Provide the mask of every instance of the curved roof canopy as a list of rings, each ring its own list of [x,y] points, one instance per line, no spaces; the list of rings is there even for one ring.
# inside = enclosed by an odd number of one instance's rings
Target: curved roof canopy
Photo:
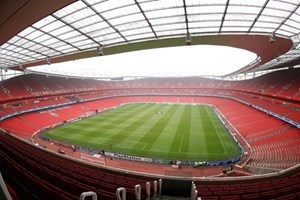
[[[88,57],[97,56],[100,48],[104,48],[104,55],[114,54],[122,52],[161,47],[186,45],[186,35],[191,35],[192,44],[211,44],[231,46],[250,50],[260,56],[262,62],[255,67],[251,66],[240,70],[235,73],[258,69],[262,70],[286,65],[290,62],[298,65],[299,55],[298,50],[300,27],[300,0],[121,0],[81,0],[77,1],[71,0],[42,3],[37,0],[22,1],[23,4],[13,4],[15,0],[11,1],[4,0],[11,11],[1,19],[0,33],[0,68],[6,68],[23,69],[27,67],[39,65],[49,62],[53,63]],[[4,28],[13,31],[5,32]],[[280,62],[275,59],[280,56]],[[1,11],[7,9],[2,6]]]

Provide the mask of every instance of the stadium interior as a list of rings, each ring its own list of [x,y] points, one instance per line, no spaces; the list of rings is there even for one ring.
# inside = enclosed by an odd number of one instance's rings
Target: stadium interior
[[[300,1],[271,0],[255,1],[223,0],[205,1],[183,0],[128,0],[124,1],[82,0],[45,1],[31,0],[5,0],[0,3],[0,70],[1,74],[0,91],[0,180],[1,190],[0,199],[108,199],[190,199],[227,200],[250,199],[300,199],[300,70],[299,66]],[[209,105],[213,107],[234,141],[242,148],[242,154],[236,159],[223,162],[196,163],[200,166],[186,166],[179,161],[166,164],[150,162],[143,158],[86,149],[80,149],[73,145],[43,137],[45,131],[109,111],[125,104],[138,104],[160,104]],[[29,68],[46,64],[50,67],[54,63],[93,57],[100,57],[127,52],[164,47],[202,45],[221,45],[240,48],[256,53],[258,57],[252,62],[238,70],[224,76],[214,77],[135,77],[127,81],[124,77],[101,79],[44,73],[33,73]]]

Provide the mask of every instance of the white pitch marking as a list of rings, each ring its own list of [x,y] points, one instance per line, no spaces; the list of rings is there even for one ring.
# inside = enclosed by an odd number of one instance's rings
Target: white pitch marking
[[[216,131],[219,139],[223,147],[223,148],[226,153],[227,154],[228,154],[224,145],[219,135],[219,133],[215,126],[215,123],[212,123],[214,128]],[[208,114],[210,119],[212,120],[211,116],[209,112],[209,110],[208,112],[206,106],[205,108]]]
[[[184,135],[181,135],[181,142],[179,150],[179,153],[181,153],[181,150],[183,141]]]

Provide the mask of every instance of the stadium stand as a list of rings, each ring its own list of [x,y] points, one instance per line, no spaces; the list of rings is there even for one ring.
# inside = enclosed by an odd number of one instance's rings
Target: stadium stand
[[[1,170],[5,170],[7,174],[15,174],[14,179],[24,186],[24,195],[30,198],[38,199],[45,193],[49,194],[49,198],[68,199],[75,199],[84,191],[94,191],[102,199],[109,199],[114,198],[117,187],[126,187],[129,197],[134,198],[134,186],[141,183],[145,192],[145,183],[156,179],[143,176],[135,176],[93,167],[67,159],[18,139],[12,135],[28,140],[38,131],[69,121],[107,110],[123,104],[141,102],[169,103],[208,104],[214,106],[224,117],[228,121],[231,131],[242,137],[240,141],[244,146],[248,145],[249,159],[242,165],[247,169],[255,168],[270,169],[278,171],[292,167],[300,163],[300,126],[299,69],[292,69],[265,75],[252,80],[238,81],[222,81],[196,77],[190,78],[152,78],[127,81],[119,81],[111,82],[54,77],[29,74],[13,78],[1,83],[0,116],[0,128],[4,131],[1,135]],[[247,183],[248,179],[219,181],[195,181],[199,196],[203,199],[257,199],[270,198],[295,199],[300,196],[299,189],[299,166],[288,172],[261,178],[251,177],[251,183]],[[143,193],[144,199],[147,194]],[[239,176],[239,172],[234,175]]]
[[[145,186],[146,182],[153,181],[155,178],[147,177],[138,177],[124,176],[118,172],[108,171],[104,169],[94,168],[83,163],[80,164],[68,159],[63,158],[50,152],[42,151],[33,145],[22,141],[7,134],[1,134],[1,163],[5,163],[4,169],[8,171],[9,174],[14,174],[14,178],[24,186],[30,193],[26,194],[32,198],[43,199],[47,193],[47,198],[51,199],[58,198],[58,199],[62,198],[75,199],[79,197],[82,192],[89,191],[95,191],[100,199],[110,199],[115,198],[116,189],[121,186],[127,188],[128,192],[127,194],[129,198],[135,198],[133,191],[135,185],[138,184]],[[143,187],[142,192],[143,200],[147,195],[145,187]],[[151,186],[151,194],[154,194],[154,188]]]

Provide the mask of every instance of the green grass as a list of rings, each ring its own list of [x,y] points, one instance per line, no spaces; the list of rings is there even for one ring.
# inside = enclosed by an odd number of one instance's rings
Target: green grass
[[[231,159],[240,155],[241,151],[210,106],[202,105],[176,105],[154,104],[131,104],[119,107],[89,118],[56,128],[44,133],[47,136],[53,139],[74,145],[96,149],[110,151],[123,154],[161,159],[191,161],[218,161]]]

